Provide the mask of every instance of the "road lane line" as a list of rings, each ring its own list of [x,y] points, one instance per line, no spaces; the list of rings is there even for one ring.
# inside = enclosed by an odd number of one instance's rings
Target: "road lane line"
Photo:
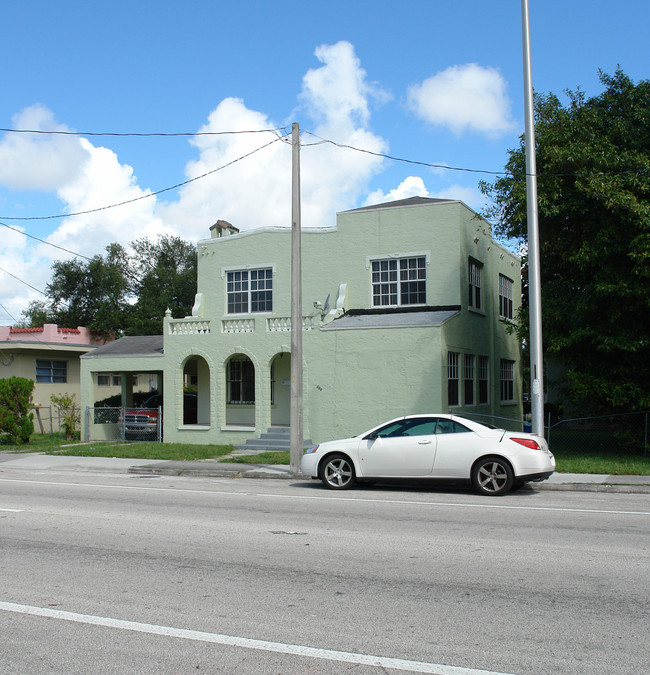
[[[504,673],[386,657],[339,651],[239,637],[130,621],[5,602],[0,602],[0,610],[24,615],[28,615],[85,624],[210,643],[332,661],[380,667],[396,670],[439,675],[509,675]]]
[[[312,500],[339,502],[372,503],[414,506],[442,506],[463,508],[513,510],[551,512],[563,512],[595,514],[650,516],[650,511],[633,511],[560,507],[546,507],[513,505],[489,503],[468,503],[382,499],[347,497],[338,494],[334,496],[328,496],[297,494],[286,495],[270,493],[252,492],[237,492],[221,490],[207,490],[187,489],[172,487],[158,487],[131,485],[92,484],[0,478],[0,483],[6,482],[69,487],[76,487],[96,489],[98,488],[124,490],[134,490],[156,492],[169,492],[195,494],[275,498],[279,499]]]
[[[3,508],[0,508],[0,512],[8,512],[17,513],[22,512],[25,510],[23,509]]]

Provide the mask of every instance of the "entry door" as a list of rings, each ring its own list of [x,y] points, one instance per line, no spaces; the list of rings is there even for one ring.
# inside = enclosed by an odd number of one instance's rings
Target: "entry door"
[[[361,467],[364,475],[368,476],[397,477],[418,477],[430,475],[432,471],[436,452],[437,439],[435,433],[436,420],[429,418],[409,418],[394,422],[376,431],[361,441],[359,454]]]
[[[362,470],[365,476],[404,477],[426,476],[431,473],[434,461],[436,446],[436,436],[427,436],[392,438],[378,438],[374,440],[362,440],[360,454]]]

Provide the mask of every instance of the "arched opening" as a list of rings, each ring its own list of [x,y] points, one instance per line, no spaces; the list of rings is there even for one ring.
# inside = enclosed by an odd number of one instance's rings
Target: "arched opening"
[[[288,426],[290,423],[290,400],[291,354],[283,352],[276,355],[272,360],[270,366],[271,396],[271,422],[272,426]]]
[[[242,354],[236,354],[231,357],[226,365],[226,425],[255,427],[255,368],[253,362],[246,356]]]
[[[183,399],[181,413],[179,422],[183,425],[210,425],[210,372],[208,364],[202,356],[192,356],[186,360],[183,369]]]

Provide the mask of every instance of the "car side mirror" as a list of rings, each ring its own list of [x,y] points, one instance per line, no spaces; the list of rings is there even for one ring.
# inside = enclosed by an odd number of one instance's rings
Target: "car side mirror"
[[[365,437],[365,440],[376,440],[378,437],[378,435],[373,433]]]

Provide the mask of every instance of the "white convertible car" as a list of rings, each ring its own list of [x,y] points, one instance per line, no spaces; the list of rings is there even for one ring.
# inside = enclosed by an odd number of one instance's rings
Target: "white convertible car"
[[[459,416],[447,414],[427,414],[408,416],[394,419],[355,437],[322,443],[306,450],[301,461],[301,473],[320,479],[328,489],[348,489],[358,481],[387,478],[396,479],[414,479],[419,478],[469,480],[480,494],[496,496],[518,488],[528,481],[539,481],[548,478],[555,470],[555,460],[544,438],[536,435],[495,429]]]

